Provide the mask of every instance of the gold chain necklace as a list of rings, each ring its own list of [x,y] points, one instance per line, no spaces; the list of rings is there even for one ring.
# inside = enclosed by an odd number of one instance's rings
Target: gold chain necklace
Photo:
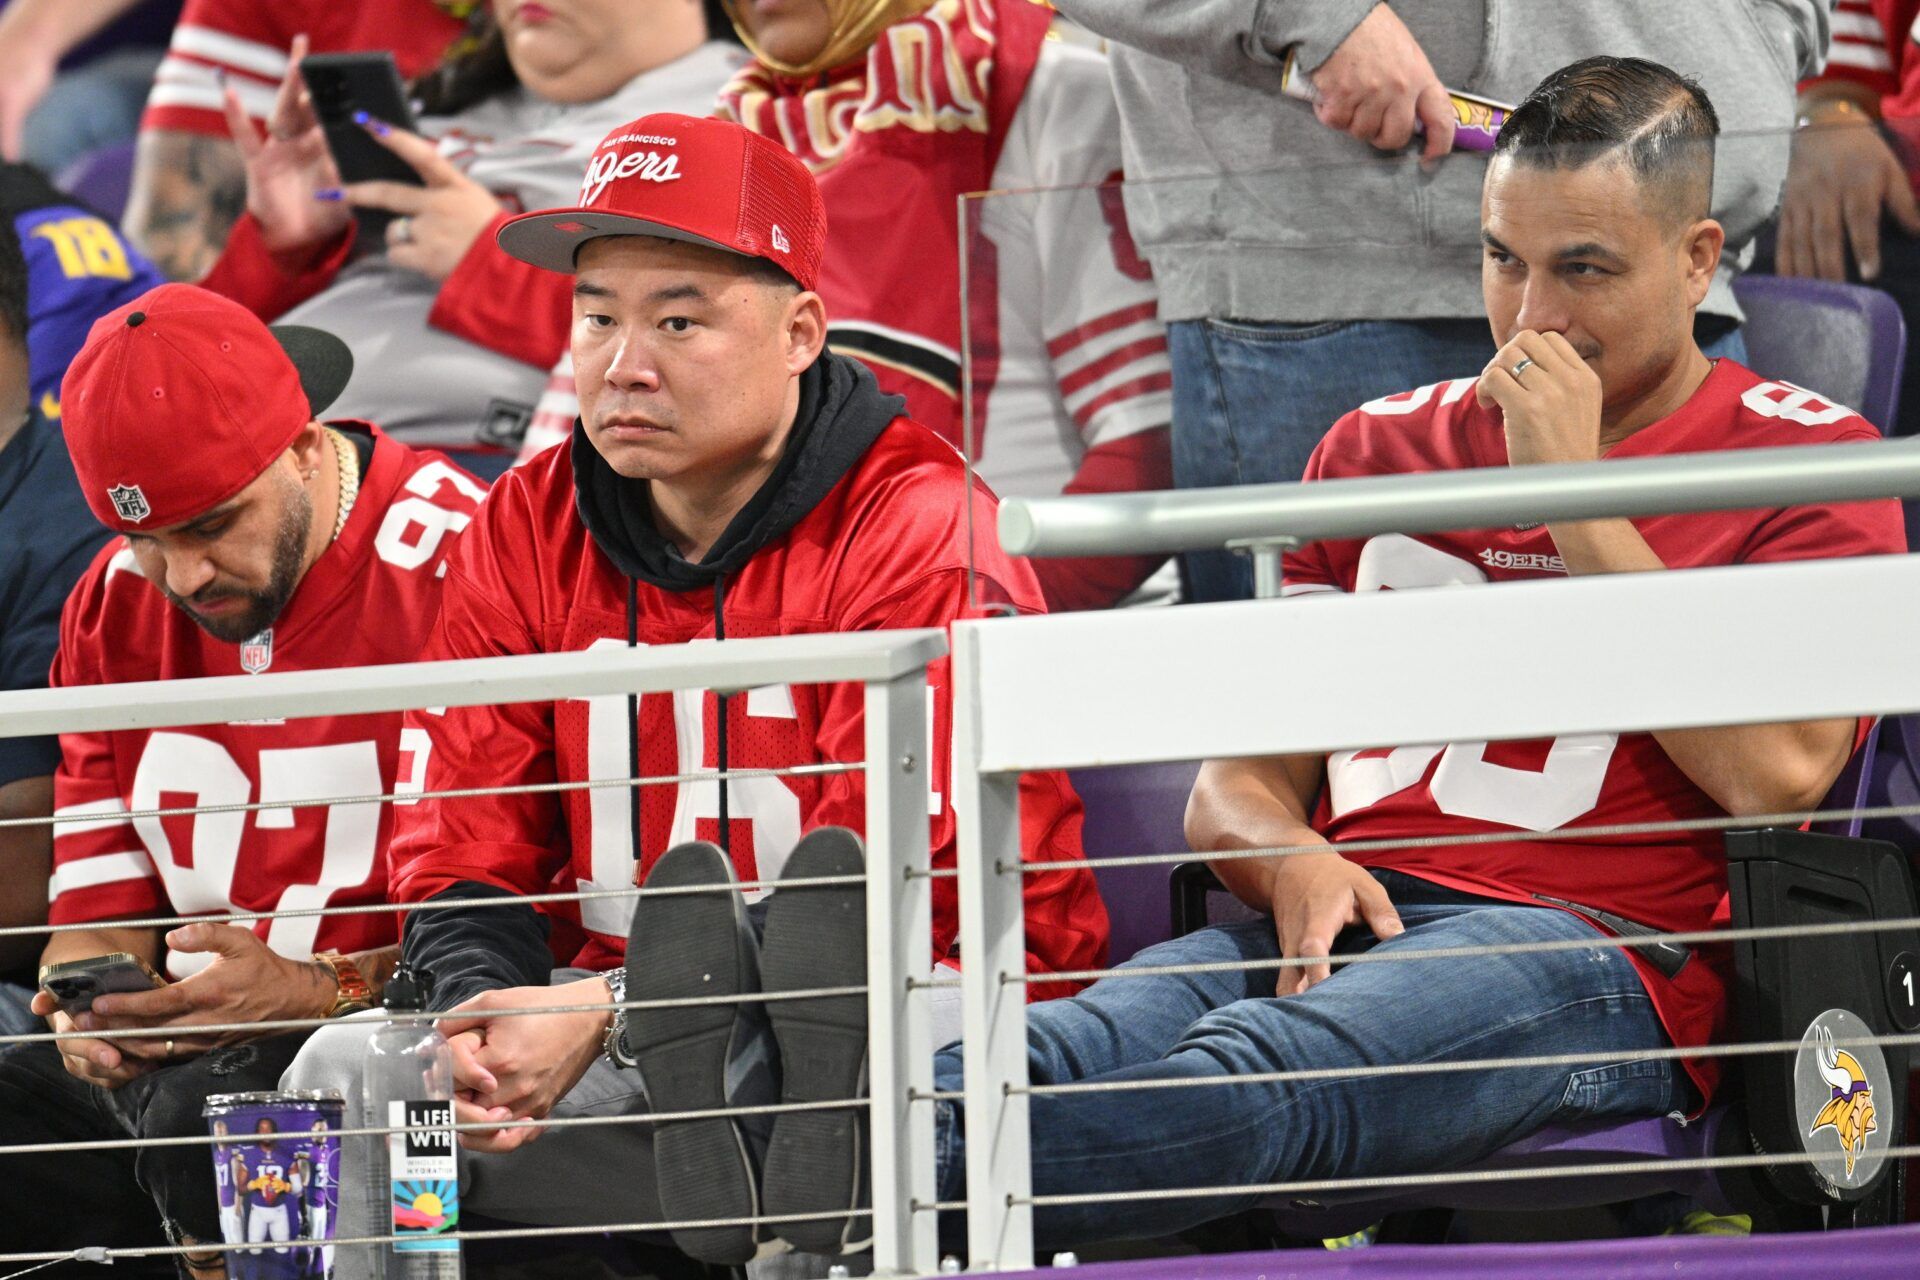
[[[333,538],[338,539],[346,524],[357,496],[360,482],[358,450],[342,433],[328,426],[326,430],[333,443],[338,464],[339,482],[338,508]]]

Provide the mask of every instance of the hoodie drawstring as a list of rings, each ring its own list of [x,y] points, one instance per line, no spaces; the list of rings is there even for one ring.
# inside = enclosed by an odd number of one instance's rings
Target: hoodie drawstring
[[[636,861],[636,883],[643,858],[640,773],[639,728],[640,697],[638,693],[629,693],[627,700],[629,735],[628,748],[630,776],[635,780],[630,790],[630,817],[633,854]],[[626,624],[628,649],[637,648],[637,581],[629,575],[627,581]]]
[[[718,846],[730,854],[729,790],[727,776],[729,769],[728,722],[729,694],[716,690],[717,714],[717,752],[719,783],[718,821]],[[629,731],[628,751],[630,775],[636,783],[630,790],[630,817],[632,842],[637,866],[644,858],[642,847],[642,823],[639,751],[639,695],[631,692],[627,699]],[[628,648],[637,647],[637,580],[628,576],[626,610]],[[715,641],[724,641],[724,577],[717,576],[714,585]]]

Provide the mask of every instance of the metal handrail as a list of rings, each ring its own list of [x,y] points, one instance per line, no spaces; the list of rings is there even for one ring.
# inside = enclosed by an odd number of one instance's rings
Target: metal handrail
[[[223,676],[0,693],[0,737],[154,728],[273,716],[340,715],[548,700],[557,684],[571,697],[708,688],[733,691],[774,684],[886,681],[917,671],[946,654],[946,637],[937,629],[750,638],[717,643],[604,649],[250,675]]]
[[[1847,444],[1781,447],[1588,463],[1479,468],[1449,472],[1137,493],[1002,499],[998,522],[1001,543],[1009,553],[1031,556],[1086,556],[1160,554],[1235,546],[1286,545],[1323,539],[1500,527],[1525,523],[1688,513],[1867,499],[1920,497],[1920,438]]]

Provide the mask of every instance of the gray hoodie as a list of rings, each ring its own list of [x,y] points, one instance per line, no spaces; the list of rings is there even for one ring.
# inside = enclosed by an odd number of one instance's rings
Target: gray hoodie
[[[1209,317],[1292,322],[1482,316],[1478,211],[1485,156],[1455,152],[1431,174],[1421,172],[1416,147],[1397,161],[1319,123],[1306,104],[1279,94],[1280,65],[1290,45],[1308,70],[1318,67],[1379,0],[1055,0],[1062,13],[1112,41],[1113,76],[1122,113],[1131,228],[1153,265],[1165,321]],[[1703,311],[1737,317],[1729,283],[1751,256],[1751,238],[1774,211],[1786,168],[1796,80],[1815,71],[1827,48],[1831,0],[1395,0],[1392,7],[1421,45],[1445,86],[1516,103],[1551,70],[1596,53],[1649,57],[1698,80],[1714,104],[1724,131],[1717,155],[1713,211],[1728,229],[1729,250]]]

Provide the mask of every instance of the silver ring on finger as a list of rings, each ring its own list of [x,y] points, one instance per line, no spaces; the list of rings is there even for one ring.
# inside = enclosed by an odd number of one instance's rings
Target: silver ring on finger
[[[1531,357],[1523,357],[1510,371],[1510,375],[1518,382],[1524,371],[1536,363]]]
[[[389,235],[390,241],[395,244],[410,244],[414,240],[410,217],[402,216],[395,219],[390,228]]]
[[[174,1056],[175,1050],[175,1041],[172,1037],[165,1041],[164,1048],[164,1053],[166,1057],[170,1057]]]

